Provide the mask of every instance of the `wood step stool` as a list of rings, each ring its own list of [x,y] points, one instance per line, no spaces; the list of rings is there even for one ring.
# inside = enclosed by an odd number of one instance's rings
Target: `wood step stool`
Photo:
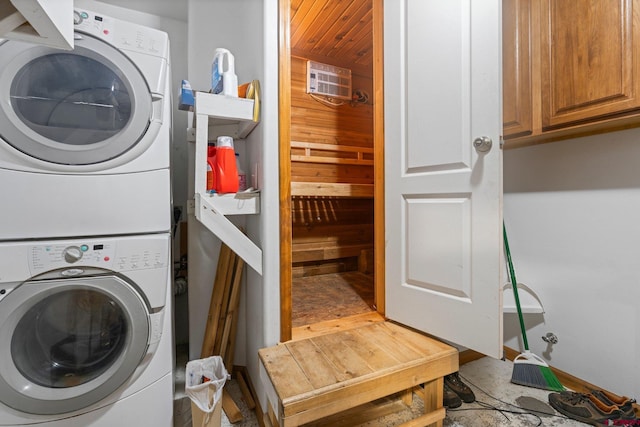
[[[270,416],[276,424],[282,427],[297,426],[324,418],[392,394],[409,390],[416,386],[424,385],[425,414],[402,426],[441,426],[445,415],[443,404],[443,376],[458,371],[458,350],[438,341],[389,322],[377,322],[366,326],[325,335],[288,342],[272,347],[259,350],[261,379],[266,386]]]

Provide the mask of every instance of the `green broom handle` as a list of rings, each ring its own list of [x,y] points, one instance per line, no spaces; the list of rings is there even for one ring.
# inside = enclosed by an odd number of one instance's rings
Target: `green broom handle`
[[[518,294],[516,277],[511,257],[507,236],[506,227],[503,221],[503,232],[505,249],[507,260],[511,283],[512,283],[514,297],[522,333],[524,347],[526,351],[529,351],[528,342],[521,308]]]

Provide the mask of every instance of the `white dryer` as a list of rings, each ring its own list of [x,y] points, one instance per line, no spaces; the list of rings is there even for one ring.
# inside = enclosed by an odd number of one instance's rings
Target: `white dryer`
[[[0,426],[34,425],[52,427],[172,426],[173,382],[173,356],[170,279],[170,237],[167,233],[132,237],[0,243],[0,381]]]
[[[0,133],[0,198],[4,206],[0,230],[0,241],[39,238],[127,234],[166,231],[170,229],[170,148],[171,104],[168,36],[164,32],[83,10],[75,10],[75,48],[70,52],[19,41],[0,39]]]

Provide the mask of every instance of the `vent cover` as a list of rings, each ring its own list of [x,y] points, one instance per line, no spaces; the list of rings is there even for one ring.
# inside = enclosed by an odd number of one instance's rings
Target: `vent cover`
[[[346,99],[351,99],[352,93],[352,89],[351,70],[334,66],[311,61],[307,61],[307,93],[330,96],[331,97]]]

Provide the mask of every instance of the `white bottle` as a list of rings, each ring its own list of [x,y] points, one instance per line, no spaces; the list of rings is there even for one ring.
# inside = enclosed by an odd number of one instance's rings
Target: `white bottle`
[[[228,49],[221,48],[217,48],[213,60],[211,74],[212,72],[212,93],[217,94],[221,94],[234,97],[238,97],[238,81],[235,72],[234,58]],[[226,61],[227,69],[224,69],[225,57]]]
[[[247,189],[247,183],[246,174],[242,168],[240,162],[239,153],[235,153],[238,177],[239,186],[238,191],[243,191]]]

